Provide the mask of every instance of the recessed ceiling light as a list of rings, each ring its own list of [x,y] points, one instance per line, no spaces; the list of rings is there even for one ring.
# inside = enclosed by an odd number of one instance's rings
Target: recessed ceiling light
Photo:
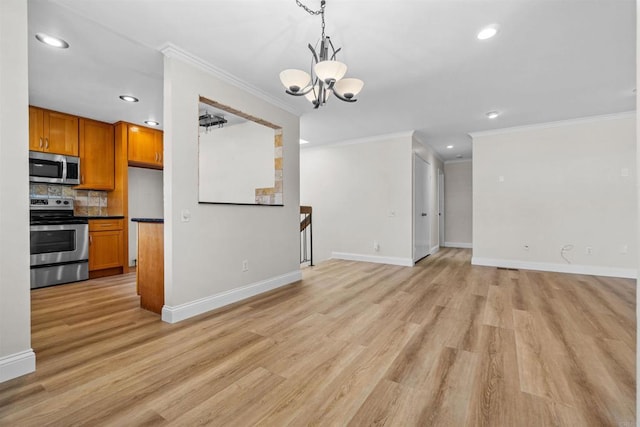
[[[55,37],[42,33],[37,33],[35,36],[37,40],[43,43],[53,47],[64,49],[68,48],[69,44],[65,40]]]
[[[480,40],[484,40],[489,39],[495,36],[498,32],[498,26],[494,24],[495,25],[491,25],[484,28],[477,34],[477,38]]]
[[[139,101],[139,99],[133,96],[129,95],[120,95],[119,98],[124,101],[134,103]]]
[[[491,112],[487,112],[486,115],[489,119],[494,119],[498,117],[500,113],[497,111],[489,111]]]
[[[147,120],[144,122],[148,125],[153,126],[159,126],[160,123],[156,121],[151,120]]]
[[[309,141],[302,139],[300,139],[299,142],[301,145],[304,144],[308,144],[309,142]]]
[[[449,149],[453,149],[454,146],[452,145],[447,145],[446,148]]]

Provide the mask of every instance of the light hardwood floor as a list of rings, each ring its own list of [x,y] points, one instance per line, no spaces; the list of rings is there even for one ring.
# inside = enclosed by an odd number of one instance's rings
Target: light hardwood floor
[[[303,281],[221,310],[173,325],[160,322],[158,315],[139,309],[133,274],[32,291],[32,344],[37,356],[37,372],[0,385],[0,425],[163,425],[280,426],[284,425],[503,426],[635,426],[635,282],[630,280],[470,266],[470,251],[446,248],[412,268],[333,260],[305,270]]]

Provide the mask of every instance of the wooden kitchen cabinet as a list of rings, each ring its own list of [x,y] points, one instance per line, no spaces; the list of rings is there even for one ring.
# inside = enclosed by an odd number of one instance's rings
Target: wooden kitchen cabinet
[[[115,185],[115,155],[114,134],[113,125],[88,119],[80,118],[79,127],[80,185],[74,188],[81,189],[106,190],[113,190]]]
[[[124,262],[123,249],[123,219],[89,219],[89,272],[91,278],[123,273]]]
[[[79,125],[79,121],[78,117],[66,114],[43,109],[37,107],[29,106],[29,149],[33,151],[47,152],[66,155],[78,156]]]
[[[127,134],[128,140],[128,164],[131,166],[143,167],[157,169],[163,169],[163,135],[162,131],[157,130],[130,124],[128,124]]]

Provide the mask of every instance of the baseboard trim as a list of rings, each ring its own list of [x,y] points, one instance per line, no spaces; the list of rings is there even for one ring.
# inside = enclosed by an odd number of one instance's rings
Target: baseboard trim
[[[358,261],[375,263],[395,265],[412,267],[414,264],[413,260],[409,258],[393,257],[387,257],[379,256],[348,253],[336,252],[332,252],[331,258],[335,259],[339,259],[351,261]]]
[[[207,312],[257,295],[295,282],[302,279],[302,273],[299,269],[298,270],[288,273],[248,285],[186,303],[175,306],[169,306],[165,305],[162,310],[162,320],[168,323],[176,323],[181,321]]]
[[[637,279],[637,269],[630,269],[610,267],[581,265],[569,264],[544,263],[515,260],[497,259],[477,257],[472,257],[472,265],[523,269],[541,271],[558,272],[563,273],[613,277]]]
[[[440,246],[439,245],[435,245],[437,246],[432,247],[430,253],[430,255],[432,255],[436,253],[440,250]]]
[[[444,247],[460,248],[466,248],[471,249],[472,247],[472,243],[454,242],[445,242],[444,245]]]
[[[28,350],[3,357],[0,357],[0,383],[6,381],[28,374],[35,371],[36,363],[36,358],[33,349]]]

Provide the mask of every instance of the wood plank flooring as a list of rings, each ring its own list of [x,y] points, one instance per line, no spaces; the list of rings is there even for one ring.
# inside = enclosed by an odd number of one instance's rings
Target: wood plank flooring
[[[135,276],[131,274],[32,291],[32,344],[37,356],[37,372],[0,384],[0,426],[72,425],[139,425],[302,426],[306,425],[477,426],[635,426],[635,281],[622,279],[470,266],[470,250],[444,249],[412,268],[333,260],[304,270],[302,281],[261,296],[173,325],[162,323],[157,315],[140,309],[135,290]]]

